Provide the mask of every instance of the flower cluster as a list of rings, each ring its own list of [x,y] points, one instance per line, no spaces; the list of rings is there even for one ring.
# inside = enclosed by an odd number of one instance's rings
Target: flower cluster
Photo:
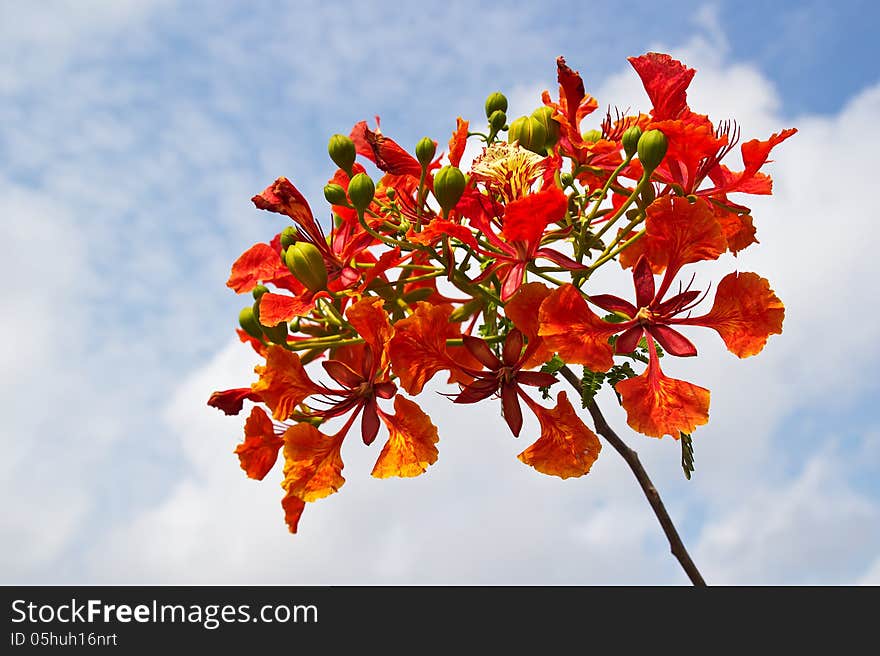
[[[508,121],[506,97],[494,92],[486,100],[487,129],[480,133],[459,117],[444,156],[427,136],[410,152],[365,122],[329,140],[329,155],[336,168],[323,191],[333,219],[329,231],[323,229],[302,193],[286,178],[279,178],[252,199],[257,208],[286,216],[292,222],[267,243],[256,243],[235,261],[227,285],[237,293],[251,293],[255,301],[240,312],[240,335],[264,360],[250,386],[213,393],[208,404],[234,415],[253,402],[237,453],[246,475],[262,480],[283,455],[283,507],[288,528],[295,533],[305,504],[336,492],[343,484],[341,446],[359,422],[361,440],[369,446],[384,429],[388,434],[371,473],[377,477],[417,477],[438,459],[438,429],[412,398],[440,373],[458,390],[448,394],[452,403],[495,402],[514,437],[522,431],[524,410],[536,415],[541,434],[518,458],[540,472],[565,478],[587,474],[600,452],[600,441],[579,417],[564,391],[557,394],[553,408],[543,405],[564,364],[584,365],[584,404],[591,403],[585,381],[603,377],[613,385],[632,429],[648,436],[687,436],[708,421],[709,389],[665,375],[660,356],[693,357],[698,350],[680,330],[699,325],[716,330],[729,351],[742,358],[760,352],[771,334],[781,333],[784,309],[767,280],[754,273],[732,272],[718,282],[710,310],[695,313],[710,289],[694,289],[695,273],[687,281],[686,266],[736,253],[757,242],[750,209],[730,199],[731,194],[770,194],[771,178],[761,170],[774,147],[794,133],[793,129],[741,144],[742,167],[723,163],[740,139],[734,122],[716,124],[687,106],[687,90],[695,71],[664,54],[650,53],[630,60],[652,103],[649,113],[608,112],[588,131],[581,124],[599,108],[578,74],[558,58],[558,98],[545,91],[542,105],[530,115]],[[628,300],[593,289],[591,275],[608,263],[631,271],[635,294]],[[480,144],[479,152],[466,172],[459,167],[469,138]],[[629,363],[645,363],[640,374]]]

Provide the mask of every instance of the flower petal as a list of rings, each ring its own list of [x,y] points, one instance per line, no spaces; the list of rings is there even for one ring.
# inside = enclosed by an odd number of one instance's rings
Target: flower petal
[[[540,328],[539,333],[548,348],[558,353],[565,362],[585,365],[594,371],[607,371],[613,364],[613,350],[607,339],[620,330],[619,325],[609,323],[602,320],[589,309],[580,292],[572,285],[566,284],[553,291],[541,305],[539,313]]]
[[[438,451],[435,445],[439,439],[436,427],[416,403],[398,395],[394,400],[395,415],[380,414],[389,431],[389,438],[378,458],[371,474],[376,478],[401,477],[413,477],[424,473],[429,465],[433,464],[438,459]]]
[[[630,427],[645,435],[658,438],[668,434],[678,439],[680,432],[690,433],[699,426],[707,423],[710,395],[708,390],[685,381],[666,377],[661,370],[656,357],[651,357],[651,363],[642,375],[618,382],[615,389],[622,399],[622,404],[627,413],[627,422]],[[649,349],[653,349],[653,340],[649,339]]]
[[[508,242],[520,241],[530,244],[537,244],[548,225],[560,220],[564,216],[568,206],[568,200],[564,193],[559,188],[554,186],[546,190],[529,194],[521,198],[508,203],[504,213],[502,234]]]
[[[291,533],[297,534],[298,524],[305,507],[305,502],[295,495],[287,492],[282,500],[282,505],[285,515],[285,521]]]
[[[321,393],[321,388],[309,379],[298,355],[280,346],[271,345],[267,352],[266,365],[254,367],[260,379],[251,386],[252,391],[258,394],[273,412],[273,417],[278,420],[284,420],[290,417],[298,405],[311,395]]]
[[[282,485],[287,492],[307,502],[318,500],[338,491],[345,481],[341,474],[343,467],[341,456],[341,447],[344,435],[329,436],[319,432],[311,423],[298,423],[287,430],[284,434],[284,478]]]
[[[319,295],[310,292],[306,292],[298,296],[291,296],[269,292],[262,295],[259,302],[259,319],[261,324],[265,326],[275,326],[282,322],[291,321],[294,317],[307,315],[315,306],[315,302]]]
[[[656,200],[647,208],[646,233],[643,238],[645,253],[652,265],[669,267],[675,274],[684,264],[717,259],[727,248],[727,243],[718,221],[705,200],[699,198],[692,204],[687,198],[666,196]]]
[[[383,371],[387,365],[387,346],[394,334],[394,329],[390,324],[387,312],[383,308],[383,299],[379,297],[364,297],[349,307],[346,313],[346,318],[369,346],[378,362],[378,371]]]
[[[458,116],[457,121],[456,129],[449,142],[449,161],[452,166],[459,166],[463,154],[466,146],[469,128],[469,122]]]
[[[436,306],[422,301],[415,305],[414,313],[394,324],[395,334],[389,345],[389,354],[394,372],[400,379],[401,385],[407,393],[414,395],[420,393],[425,384],[429,380],[439,371],[456,368],[456,364],[446,350],[446,340],[449,329],[449,318],[453,307],[447,304]]]
[[[539,419],[542,437],[517,456],[522,462],[533,467],[541,473],[565,478],[581,476],[589,472],[601,449],[601,445],[596,435],[580,420],[564,392],[558,392],[556,408],[550,409],[544,408],[536,403],[528,403]]]
[[[653,105],[652,115],[654,120],[675,119],[687,108],[687,89],[696,71],[687,67],[667,54],[650,52],[639,57],[629,57],[629,61],[638,74]]]
[[[242,411],[244,400],[260,401],[261,397],[250,388],[236,388],[228,390],[214,392],[208,400],[208,405],[220,409],[227,415],[237,415]]]
[[[719,283],[712,309],[706,316],[680,320],[675,323],[705,326],[716,330],[722,338],[730,351],[739,357],[743,358],[760,353],[771,334],[781,334],[785,310],[783,304],[770,287],[769,281],[754,273],[743,272],[729,274]]]
[[[367,127],[366,121],[361,121],[354,126],[350,135],[356,146],[357,153],[362,155],[373,161],[380,170],[397,175],[408,175],[418,178],[421,173],[421,164],[392,139],[383,135],[378,129],[374,132]]]
[[[242,254],[232,266],[230,277],[227,282],[227,286],[237,293],[249,292],[259,283],[266,280],[270,280],[278,275],[278,271],[281,264],[279,255],[269,244],[257,243]]]
[[[512,321],[515,327],[525,335],[528,341],[529,357],[521,368],[526,369],[538,366],[550,360],[553,354],[545,345],[543,340],[539,335],[539,309],[544,300],[550,295],[552,289],[541,283],[528,283],[521,286],[504,307],[505,316]]]
[[[241,466],[250,478],[262,480],[274,465],[277,460],[279,451],[283,444],[281,437],[275,434],[274,426],[268,415],[259,407],[254,406],[245,424],[244,430],[245,438],[243,442],[237,446],[234,452],[238,454]]]

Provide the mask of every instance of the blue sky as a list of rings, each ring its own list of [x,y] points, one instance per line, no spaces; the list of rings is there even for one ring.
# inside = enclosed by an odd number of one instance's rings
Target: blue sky
[[[878,310],[861,301],[857,322],[835,334],[855,299],[869,299],[877,264],[864,236],[874,229],[856,195],[834,193],[835,184],[867,185],[878,115],[877,12],[870,3],[628,3],[624,16],[605,3],[571,9],[570,3],[444,3],[441,7],[369,2],[321,8],[318,3],[177,3],[169,1],[5,4],[0,9],[0,194],[3,331],[0,352],[5,461],[0,467],[4,498],[13,499],[0,522],[4,582],[409,582],[682,582],[634,485],[608,448],[597,470],[577,483],[537,480],[512,457],[522,446],[505,440],[493,408],[462,415],[446,432],[500,436],[474,446],[442,442],[437,471],[417,482],[374,485],[353,475],[340,497],[310,508],[299,537],[288,537],[278,514],[276,484],[245,481],[231,453],[240,426],[203,406],[209,389],[247,383],[253,362],[231,340],[240,300],[224,287],[230,264],[244,248],[281,228],[280,220],[254,210],[248,199],[277,176],[286,174],[320,207],[320,189],[331,170],[324,151],[328,135],[379,113],[384,131],[406,146],[426,134],[445,142],[458,114],[478,121],[486,93],[501,88],[524,113],[538,103],[540,89],[554,89],[554,58],[563,53],[601,103],[647,107],[624,57],[664,48],[699,69],[691,97],[713,117],[736,116],[749,139],[794,126],[802,131],[774,154],[777,197],[753,203],[762,246],[723,267],[758,271],[771,279],[789,309],[784,334],[756,359],[734,363],[706,339],[707,359],[678,369],[713,389],[713,420],[697,447],[697,477],[689,483],[679,475],[676,444],[629,439],[647,461],[708,579],[727,582],[880,582],[880,430],[875,416]],[[271,545],[272,557],[256,569],[242,555],[261,544]],[[529,530],[507,505],[533,505]],[[374,558],[350,557],[351,540],[372,546]],[[347,471],[366,467],[370,453],[346,455]],[[454,527],[471,548],[456,548],[445,540]]]

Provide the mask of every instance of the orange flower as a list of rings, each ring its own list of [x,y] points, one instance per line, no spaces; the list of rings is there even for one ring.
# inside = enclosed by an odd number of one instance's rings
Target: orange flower
[[[380,411],[380,415],[389,431],[389,438],[382,450],[372,471],[372,475],[377,478],[400,477],[413,477],[424,473],[429,465],[433,464],[438,459],[438,451],[435,445],[439,440],[437,428],[417,404],[398,395],[394,402],[395,414],[389,415]]]
[[[309,423],[299,423],[287,429],[283,436],[284,446],[284,478],[282,485],[286,491],[307,502],[314,501],[327,496],[339,490],[345,481],[341,474],[343,467],[341,456],[341,450],[344,434],[329,436],[322,433]]]
[[[298,355],[280,346],[272,345],[267,350],[266,366],[255,366],[255,371],[259,376],[259,380],[250,387],[272,409],[274,419],[285,420],[292,415],[296,407],[309,396],[323,392],[322,388],[314,383],[308,376]]]
[[[518,456],[521,461],[542,473],[562,478],[579,477],[589,472],[601,449],[601,445],[597,437],[578,417],[564,392],[558,392],[556,408],[546,409],[529,399],[529,405],[538,417],[541,428],[541,437]]]
[[[261,408],[255,406],[247,420],[244,427],[245,440],[237,446],[234,453],[238,454],[241,466],[250,478],[262,480],[275,464],[280,449],[283,444],[281,437],[275,432],[275,428],[270,418]]]
[[[389,353],[393,369],[407,393],[414,395],[419,394],[425,385],[438,371],[456,369],[456,363],[448,353],[446,347],[446,340],[449,335],[449,318],[452,311],[452,305],[434,305],[424,302],[420,302],[415,305],[414,314],[394,324],[395,334],[389,345]]]
[[[553,354],[539,335],[540,324],[539,319],[539,310],[542,303],[551,293],[551,289],[542,283],[528,283],[523,285],[504,307],[505,314],[522,333],[527,338],[530,354],[521,368],[528,369],[536,367],[550,360]]]

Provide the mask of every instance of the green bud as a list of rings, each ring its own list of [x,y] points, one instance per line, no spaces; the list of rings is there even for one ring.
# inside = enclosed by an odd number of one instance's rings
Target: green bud
[[[501,110],[495,110],[489,118],[489,125],[492,130],[497,133],[499,131],[503,128],[507,121],[507,117],[505,112]]]
[[[637,126],[633,126],[624,131],[622,138],[622,143],[626,156],[631,158],[636,154],[639,140],[642,134],[641,129]]]
[[[333,205],[348,206],[348,200],[344,189],[340,184],[331,183],[324,186],[324,195],[326,200]]]
[[[285,256],[285,263],[292,274],[311,291],[315,292],[326,289],[328,278],[328,273],[321,253],[314,244],[307,242],[298,242],[287,249]]]
[[[564,188],[572,185],[574,181],[573,175],[568,172],[561,174],[560,179],[561,182]]]
[[[390,200],[393,201],[396,196],[396,192],[395,188],[391,187],[387,187],[385,190],[386,197]]]
[[[416,145],[415,151],[417,159],[421,165],[423,169],[427,168],[433,159],[436,152],[436,143],[428,137],[423,137]]]
[[[258,284],[252,291],[253,298],[258,301],[264,294],[269,292],[269,289],[263,285]]]
[[[642,134],[638,142],[637,150],[640,161],[644,170],[647,172],[653,171],[661,162],[667,151],[668,143],[666,136],[659,130],[653,129]]]
[[[373,199],[375,192],[375,186],[371,178],[365,173],[359,173],[350,179],[348,194],[352,204],[355,208],[361,211],[365,210]]]
[[[434,195],[443,210],[447,212],[453,208],[460,199],[464,191],[466,184],[466,180],[464,175],[460,169],[454,166],[445,166],[434,175]]]
[[[289,226],[283,229],[280,235],[280,241],[282,249],[285,249],[298,241],[298,233],[295,227]]]
[[[524,116],[517,119],[510,124],[508,134],[508,139],[509,143],[518,142],[520,146],[526,149],[539,154],[543,154],[543,150],[547,136],[545,127],[540,121],[532,117],[526,117]]]
[[[239,323],[242,329],[249,335],[257,339],[263,339],[263,332],[251,306],[247,306],[240,311],[239,318]]]
[[[556,144],[558,140],[560,132],[559,123],[552,118],[553,114],[552,107],[544,106],[537,109],[532,113],[532,117],[536,119],[543,125],[546,135],[544,146],[550,148]]]
[[[508,102],[506,97],[500,92],[494,92],[487,97],[485,104],[485,111],[487,118],[491,118],[494,112],[499,111],[506,112],[508,108]]]
[[[583,133],[582,138],[587,142],[594,143],[602,138],[602,131],[595,129]]]
[[[356,156],[356,151],[354,143],[350,137],[340,134],[334,134],[330,139],[328,145],[328,150],[330,157],[333,162],[351,176],[352,169]]]

